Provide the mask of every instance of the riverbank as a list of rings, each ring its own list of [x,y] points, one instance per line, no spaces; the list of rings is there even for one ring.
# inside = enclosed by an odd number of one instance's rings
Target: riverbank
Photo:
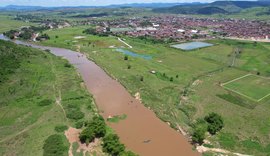
[[[125,114],[127,118],[116,124],[114,123],[108,123],[120,137],[121,142],[125,144],[127,148],[141,155],[161,155],[159,156],[168,155],[199,155],[198,153],[192,150],[192,147],[184,137],[166,124],[157,118],[153,112],[149,110],[137,100],[129,94],[123,86],[109,76],[99,67],[94,63],[88,60],[85,55],[81,56],[81,54],[73,51],[64,49],[31,45],[36,48],[48,49],[55,55],[63,57],[76,67],[81,74],[87,88],[93,95],[97,105],[103,117],[106,118],[109,116],[121,115]]]
[[[68,151],[68,142],[64,135],[65,126],[75,127],[77,122],[91,119],[93,115],[97,112],[91,96],[86,89],[82,81],[80,76],[72,66],[69,66],[67,61],[52,54],[33,48],[18,45],[8,42],[0,40],[0,58],[1,62],[0,73],[3,74],[5,79],[0,78],[0,119],[0,155],[11,155],[32,156],[43,155],[46,141],[50,136],[56,136],[51,145],[57,147],[62,146],[57,151],[59,155],[65,155]],[[81,114],[83,115],[77,116],[74,114]],[[10,72],[5,73],[6,69]],[[59,141],[57,145],[53,144]]]

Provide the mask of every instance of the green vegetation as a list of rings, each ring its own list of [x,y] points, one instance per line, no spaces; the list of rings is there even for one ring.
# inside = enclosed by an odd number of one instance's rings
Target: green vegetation
[[[64,125],[59,125],[55,127],[55,131],[58,132],[63,132],[68,129],[68,126]]]
[[[43,148],[44,150],[43,156],[66,156],[67,154],[66,152],[68,148],[69,147],[65,145],[63,140],[64,140],[63,136],[56,134],[49,136],[45,141]]]
[[[127,61],[123,59],[125,55],[119,53],[115,53],[110,46],[120,47],[125,45],[118,41],[116,37],[111,36],[107,37],[101,37],[93,35],[86,35],[82,33],[87,27],[83,26],[79,27],[67,28],[60,30],[54,30],[45,32],[52,36],[60,36],[41,43],[47,45],[77,50],[77,47],[92,59],[107,72],[123,84],[133,96],[139,91],[143,103],[146,107],[150,107],[161,120],[170,122],[172,127],[176,128],[178,124],[193,135],[194,131],[191,122],[197,119],[203,118],[210,113],[214,112],[222,116],[223,122],[225,126],[218,134],[206,139],[210,140],[214,147],[219,147],[223,134],[232,134],[235,138],[235,148],[229,148],[224,142],[221,147],[235,152],[248,154],[251,153],[249,149],[241,145],[240,142],[249,139],[256,138],[262,147],[267,147],[269,143],[268,137],[268,133],[270,129],[270,123],[267,119],[270,110],[268,97],[262,101],[255,103],[248,99],[233,92],[227,90],[220,85],[249,73],[255,73],[260,72],[260,76],[267,77],[270,75],[270,69],[269,54],[270,46],[266,43],[259,43],[229,40],[217,40],[205,41],[216,45],[215,46],[194,50],[192,50],[188,53],[172,48],[167,43],[158,43],[154,44],[150,41],[126,37],[120,37],[133,47],[132,51],[139,54],[150,55],[154,58],[150,60],[129,56]],[[232,53],[236,47],[241,48],[241,53],[235,58],[235,62],[233,66],[229,67],[232,63]],[[256,155],[262,155],[266,152],[255,151]],[[86,37],[82,39],[75,39],[77,35]],[[148,71],[156,71],[155,75]],[[128,69],[129,64],[132,68]],[[169,80],[173,77],[173,81]],[[241,130],[241,135],[238,131]]]
[[[73,67],[67,68],[64,65],[68,62],[63,59],[46,52],[24,46],[20,46],[10,42],[0,40],[0,92],[0,142],[0,155],[20,155],[25,156],[48,155],[67,155],[69,145],[63,131],[67,129],[67,126],[75,126],[76,120],[70,120],[64,115],[70,111],[68,107],[75,108],[85,115],[81,120],[88,120],[92,118],[95,109],[92,98],[86,90],[81,85],[81,79],[78,75]],[[60,103],[56,103],[56,99],[60,99]]]
[[[107,135],[107,136],[103,138],[103,151],[110,154],[110,155],[115,156],[121,155],[125,150],[125,146],[124,145],[120,143],[119,138],[117,135],[113,134],[111,134]]]
[[[0,27],[0,33],[2,33],[8,31],[12,29],[16,29],[21,27],[23,26],[36,25],[32,23],[29,23],[21,21],[14,20],[12,16],[10,16],[3,14],[4,15],[0,15],[0,22],[1,20]]]
[[[270,82],[268,78],[266,78],[254,75],[249,75],[231,82],[225,84],[224,87],[227,89],[237,93],[257,102],[266,98],[270,95]]]
[[[96,116],[94,117],[93,117],[92,121],[88,123],[85,129],[81,132],[79,137],[81,142],[89,144],[91,142],[96,138],[100,138],[105,136],[106,132],[106,125],[104,119],[100,116]]]
[[[125,114],[121,115],[114,116],[111,118],[107,118],[107,120],[108,122],[117,123],[122,120],[125,120],[127,117],[127,115]]]
[[[224,126],[223,120],[221,116],[215,113],[211,113],[203,119],[205,119],[205,120],[208,124],[208,125],[207,129],[209,133],[213,135],[215,134],[223,128]]]

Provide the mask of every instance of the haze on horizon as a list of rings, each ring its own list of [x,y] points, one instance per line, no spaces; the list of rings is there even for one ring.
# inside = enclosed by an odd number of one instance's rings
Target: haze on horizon
[[[215,0],[124,0],[126,1],[120,0],[0,0],[0,6],[14,5],[33,6],[49,6],[47,7],[56,6],[101,6],[114,4],[118,4],[137,3],[184,3],[199,2],[203,3],[212,2]],[[250,1],[255,1],[253,0],[247,0]]]

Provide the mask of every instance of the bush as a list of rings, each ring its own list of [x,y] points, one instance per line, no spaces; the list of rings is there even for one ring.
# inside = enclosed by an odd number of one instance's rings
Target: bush
[[[67,114],[67,118],[77,120],[84,118],[84,113],[82,112],[78,109],[70,109],[72,110],[68,110]]]
[[[128,60],[128,56],[126,54],[124,57],[124,60]]]
[[[144,77],[142,75],[140,78],[140,81],[144,81]]]
[[[75,127],[78,129],[82,128],[84,125],[84,121],[78,121],[77,123],[76,121]]]
[[[211,113],[203,119],[205,119],[205,120],[208,124],[208,132],[213,135],[215,134],[223,128],[224,126],[223,120],[221,116],[215,113]]]
[[[121,156],[138,156],[138,155],[130,151],[125,151],[121,153]]]
[[[109,135],[103,138],[103,142],[102,147],[103,147],[103,151],[113,156],[118,156],[125,151],[125,147],[124,145],[120,143],[119,138],[117,135],[113,134],[109,134]]]
[[[53,103],[53,101],[49,99],[45,99],[41,101],[37,104],[40,106],[47,106]]]
[[[73,66],[69,63],[67,61],[64,65],[64,67],[71,68]]]
[[[63,156],[68,154],[68,148],[69,147],[65,146],[62,136],[57,134],[56,134],[49,136],[45,141],[45,142],[43,146],[43,156]]]
[[[58,125],[60,126],[56,126],[55,129],[56,132],[63,132],[68,129],[68,126],[64,125]]]

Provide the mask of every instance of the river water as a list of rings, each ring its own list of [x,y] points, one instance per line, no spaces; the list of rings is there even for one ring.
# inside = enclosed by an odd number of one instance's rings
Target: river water
[[[129,94],[129,92],[117,81],[113,79],[97,65],[93,62],[87,59],[87,57],[77,52],[66,49],[50,47],[40,46],[20,41],[13,41],[18,44],[29,45],[35,48],[44,49],[42,50],[49,49],[54,55],[63,57],[68,60],[71,64],[75,66],[82,77],[88,90],[93,96],[100,111],[102,116],[106,119],[109,116],[126,114],[127,118],[117,123],[108,123],[115,131],[120,138],[121,142],[130,150],[142,156],[190,156],[201,155],[193,150],[191,145],[185,137],[170,127],[162,121],[151,111]],[[0,39],[5,39],[4,35],[0,35]]]

